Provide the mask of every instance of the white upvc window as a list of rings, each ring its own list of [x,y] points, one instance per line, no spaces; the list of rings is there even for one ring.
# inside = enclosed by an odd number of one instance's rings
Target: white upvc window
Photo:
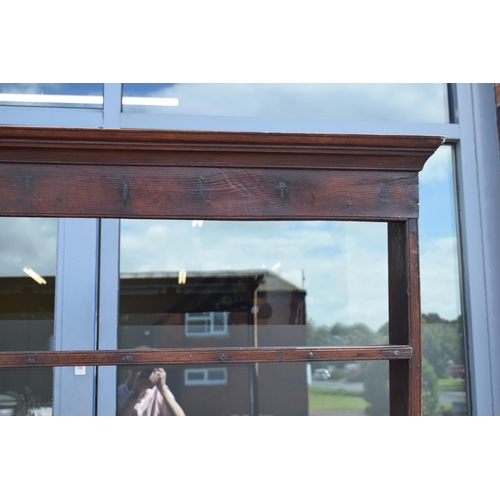
[[[220,385],[227,384],[227,368],[188,368],[190,369],[185,369],[184,376],[185,385]]]
[[[210,336],[227,335],[228,312],[206,312],[204,313],[185,313],[185,332],[186,336]]]

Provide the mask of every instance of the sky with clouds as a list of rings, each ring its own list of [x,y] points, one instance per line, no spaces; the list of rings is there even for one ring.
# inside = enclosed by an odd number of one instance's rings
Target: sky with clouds
[[[123,91],[125,96],[168,97],[178,99],[178,106],[160,108],[130,107],[135,111],[163,112],[169,114],[180,115],[314,119],[418,122],[441,123],[447,120],[445,101],[447,96],[444,84],[316,84],[312,83],[294,84],[255,83],[249,84],[203,84],[177,83],[175,84],[124,84]]]
[[[40,219],[0,217],[0,277],[9,276],[26,276],[22,270],[25,266],[30,267],[43,276],[54,276],[56,271],[57,231],[58,224],[57,219]]]
[[[221,83],[214,84],[198,83],[146,84],[123,83],[123,96],[166,97],[178,99],[178,106],[157,107],[147,106],[125,106],[123,111],[150,112],[189,116],[262,118],[340,120],[378,121],[443,123],[447,121],[446,90],[445,85],[424,83],[381,84],[355,83],[330,84],[304,83],[241,83],[237,84]],[[82,95],[103,96],[103,83],[54,83],[0,84],[0,93]]]
[[[447,121],[446,89],[444,84],[432,83],[378,83],[374,84],[362,83],[237,83],[217,83],[213,84],[201,83],[142,84],[126,83],[123,87],[123,95],[127,97],[166,97],[178,99],[178,106],[124,106],[124,111],[159,113],[188,117],[266,118],[271,119],[314,120],[347,120],[442,123]],[[0,102],[2,93],[90,96],[103,96],[103,83],[0,83]],[[82,107],[82,104],[57,104],[61,106]]]

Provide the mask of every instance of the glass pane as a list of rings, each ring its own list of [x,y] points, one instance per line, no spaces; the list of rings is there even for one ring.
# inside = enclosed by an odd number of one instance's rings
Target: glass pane
[[[453,171],[453,151],[451,146],[442,146],[427,162],[420,176],[420,238],[422,317],[422,334],[424,365],[424,386],[432,380],[436,380],[439,388],[439,404],[435,407],[424,404],[424,414],[464,415],[468,412],[466,400],[464,337],[460,293],[460,284]]]
[[[448,110],[446,84],[390,84],[194,84],[182,83],[136,84],[128,83],[123,85],[123,112],[164,113],[179,116],[198,116],[297,119],[384,121],[443,123],[448,122]]]
[[[130,370],[122,367],[118,369],[117,413],[138,416],[171,416],[175,414],[190,416],[268,415],[285,416],[356,416],[389,415],[388,361],[365,361],[355,363],[342,362],[328,363],[261,363],[257,365],[237,364],[224,366],[200,365],[155,367],[156,373],[164,373],[164,381],[155,379],[155,375],[150,375],[152,367],[147,371],[140,368]]]
[[[265,346],[346,345],[388,344],[387,247],[387,225],[383,223],[316,221],[204,221],[201,225],[186,221],[123,220],[121,225],[119,347],[127,349],[143,345],[151,347]]]
[[[38,83],[0,83],[0,105],[59,107],[98,108],[103,108],[103,83]]]
[[[0,218],[0,351],[10,351],[53,350],[57,224],[57,219]],[[52,414],[52,393],[53,369],[0,370],[0,414],[7,415]]]

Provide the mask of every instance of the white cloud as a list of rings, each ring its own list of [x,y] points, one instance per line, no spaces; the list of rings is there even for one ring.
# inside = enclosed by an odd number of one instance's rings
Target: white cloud
[[[57,219],[6,218],[0,218],[0,276],[26,276],[22,267],[30,267],[42,276],[54,276],[56,269],[57,223]]]

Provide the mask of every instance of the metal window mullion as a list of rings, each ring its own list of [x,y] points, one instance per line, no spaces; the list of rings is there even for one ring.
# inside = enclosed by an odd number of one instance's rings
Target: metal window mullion
[[[215,334],[214,325],[214,313],[212,312],[210,312],[210,327],[209,325],[210,331],[210,335],[214,335]]]
[[[500,205],[497,194],[500,186],[498,138],[496,134],[496,122],[493,84],[457,84],[456,88],[461,132],[461,139],[457,146],[457,184],[464,295],[464,314],[467,333],[468,351],[468,360],[470,364],[470,390],[473,415],[489,415],[500,414],[500,371],[498,334],[500,323],[498,308],[494,304],[499,294],[500,272],[497,255],[500,250],[500,242],[496,226]]]
[[[59,219],[56,283],[55,334],[55,351],[62,351],[95,349],[96,341],[97,299],[96,295],[98,230],[96,219]],[[75,368],[71,366],[54,368],[54,415],[72,415],[89,416],[94,414],[95,376],[95,368],[91,366],[85,369],[85,375],[76,375]]]
[[[98,337],[97,350],[114,350],[118,348],[119,282],[119,261],[120,219],[102,219],[100,223],[99,273],[98,280],[99,297],[98,320]],[[97,382],[97,416],[111,416],[116,415],[116,402],[117,372],[116,366],[99,366]],[[103,128],[119,128],[121,107],[122,84],[104,83]]]
[[[114,350],[118,348],[119,285],[119,261],[120,220],[115,219],[102,219],[100,225],[100,245],[99,256],[100,260],[98,286],[99,290],[98,329],[98,350]],[[101,416],[106,415],[111,416],[116,415],[116,404],[117,370],[115,366],[99,366],[98,370],[97,391],[97,415]]]
[[[473,102],[475,111],[475,122],[478,168],[478,178],[480,193],[480,206],[483,228],[483,245],[485,264],[485,279],[488,320],[488,335],[491,369],[493,415],[500,415],[500,309],[497,304],[500,297],[500,260],[498,256],[500,252],[500,232],[498,228],[498,215],[500,211],[500,199],[498,195],[500,188],[500,152],[497,123],[495,96],[493,84],[472,84],[472,91]]]
[[[103,128],[120,128],[121,98],[122,100],[122,84],[104,83],[103,124]]]

